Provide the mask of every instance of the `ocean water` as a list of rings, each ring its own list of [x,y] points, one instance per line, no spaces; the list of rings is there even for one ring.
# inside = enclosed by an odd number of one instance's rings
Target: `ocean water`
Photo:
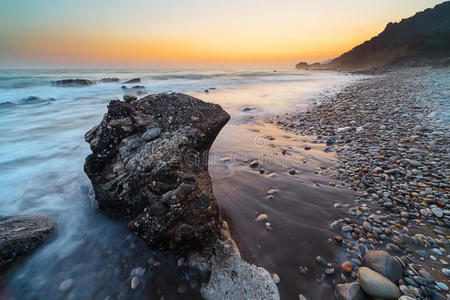
[[[359,78],[359,76],[328,71],[268,70],[0,70],[0,215],[29,214],[48,215],[59,224],[55,233],[48,242],[11,272],[0,286],[0,295],[11,299],[112,298],[146,298],[150,296],[187,299],[199,297],[198,291],[199,281],[190,280],[190,290],[182,295],[176,292],[177,286],[189,277],[190,271],[176,266],[177,255],[154,252],[147,248],[140,240],[129,233],[125,224],[107,218],[92,210],[90,204],[90,183],[83,170],[84,159],[91,152],[84,138],[84,134],[101,120],[110,100],[123,98],[122,82],[139,76],[148,93],[175,92],[186,93],[206,101],[218,103],[231,114],[232,119],[220,135],[220,141],[212,147],[216,151],[233,151],[242,148],[249,136],[237,134],[246,126],[257,124],[274,115],[305,108],[324,95],[336,92],[339,87]],[[54,87],[50,81],[73,78],[97,80],[108,77],[119,77],[120,83],[103,83],[82,87]],[[141,266],[146,269],[145,279],[136,290],[130,290],[131,270]],[[63,294],[59,290],[60,283],[68,279],[74,280],[71,289]],[[158,268],[148,266],[147,261],[152,255],[162,262]],[[26,101],[30,96],[38,97],[43,101]],[[213,179],[221,172],[217,170],[212,173]],[[227,214],[232,214],[233,209],[228,205]]]

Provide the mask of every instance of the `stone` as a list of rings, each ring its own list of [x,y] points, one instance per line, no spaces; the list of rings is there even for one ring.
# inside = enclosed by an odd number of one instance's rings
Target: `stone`
[[[358,274],[359,282],[363,291],[369,295],[374,298],[389,299],[398,299],[401,294],[399,288],[391,281],[387,278],[380,274],[366,267],[360,267],[358,270]]]
[[[341,264],[341,266],[342,270],[347,273],[351,273],[353,269],[353,265],[352,264],[350,261],[347,261]]]
[[[260,214],[259,214],[256,219],[256,221],[261,222],[268,220],[268,216],[264,213]]]
[[[288,171],[290,175],[295,175],[296,174],[296,170],[294,169],[289,169],[289,171]]]
[[[364,127],[360,126],[355,129],[357,130],[355,130],[357,134],[360,134],[364,133]]]
[[[224,222],[221,233],[221,237],[217,240],[217,244],[213,247],[212,251],[216,254],[206,258],[201,255],[191,253],[188,259],[190,268],[191,266],[200,270],[210,270],[211,275],[208,283],[203,284],[201,288],[201,293],[203,298],[212,300],[219,299],[272,299],[276,300],[280,298],[277,286],[273,277],[267,270],[248,263],[242,260],[240,253],[235,243],[231,238],[227,224]]]
[[[24,257],[29,255],[35,251],[49,236],[53,231],[56,225],[50,218],[44,216],[30,215],[18,215],[14,216],[0,216],[0,274],[5,272],[17,262]]]
[[[105,78],[101,79],[101,82],[107,83],[112,82],[119,82],[119,78],[113,78],[107,77],[109,78]]]
[[[336,289],[335,287],[337,298],[339,300],[364,300],[364,295],[359,283],[357,282],[351,282],[353,283],[340,284],[336,284]]]
[[[140,83],[141,83],[141,79],[139,78],[136,78],[123,82],[123,84]]]
[[[353,128],[349,127],[341,127],[336,130],[336,134],[339,134],[344,133],[351,130]]]
[[[435,207],[433,208],[431,208],[431,210],[436,217],[441,218],[443,217],[443,213],[442,209]]]
[[[332,136],[333,137],[329,137],[326,141],[326,145],[329,146],[330,146],[336,143],[336,137]]]
[[[280,283],[280,279],[278,275],[275,273],[274,272],[272,276],[275,283],[278,284]]]
[[[403,269],[401,264],[393,257],[388,253],[382,250],[368,250],[364,256],[364,261],[367,267],[381,274],[386,277],[390,280],[396,283],[400,279],[402,278],[403,274]]]
[[[59,290],[61,293],[65,293],[70,290],[73,284],[74,280],[70,278],[61,282],[59,286]]]
[[[132,95],[126,94],[128,95],[124,95],[123,98],[125,102],[129,103],[133,101],[136,101],[137,100],[137,96],[136,95]]]
[[[204,102],[188,95],[172,93],[150,95],[130,103],[114,100],[109,103],[108,110],[100,124],[86,133],[85,138],[90,145],[92,152],[86,159],[84,168],[93,186],[98,209],[108,215],[117,218],[127,220],[130,229],[152,247],[164,250],[200,249],[216,240],[221,224],[217,202],[213,194],[211,182],[208,172],[208,152],[215,138],[230,117],[219,105]],[[191,116],[201,116],[200,122],[191,122]],[[165,132],[158,136],[157,132]]]
[[[134,290],[138,287],[140,283],[140,279],[139,276],[133,276],[131,280],[131,289]]]
[[[256,168],[260,165],[259,164],[258,160],[252,160],[249,164],[250,167],[252,168]]]
[[[84,79],[65,79],[63,80],[51,81],[52,86],[86,86],[94,84],[94,82],[90,80]]]

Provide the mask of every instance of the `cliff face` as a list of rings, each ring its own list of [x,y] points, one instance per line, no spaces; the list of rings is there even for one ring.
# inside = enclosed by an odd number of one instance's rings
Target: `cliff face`
[[[450,1],[437,5],[431,9],[427,9],[397,23],[389,23],[386,27],[384,31],[377,36],[345,53],[332,61],[329,65],[335,67],[363,68],[381,66],[388,64],[402,64],[413,63],[414,60],[420,60],[430,58],[448,58],[450,55]]]
[[[320,68],[335,69],[366,69],[397,65],[401,66],[416,65],[439,64],[450,64],[450,0],[431,8],[427,9],[397,23],[389,23],[383,31],[378,35],[336,58],[327,64],[320,66]]]

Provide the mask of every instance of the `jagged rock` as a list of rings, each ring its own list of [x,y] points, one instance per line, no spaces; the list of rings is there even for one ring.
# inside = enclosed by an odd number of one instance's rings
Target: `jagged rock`
[[[105,78],[101,79],[101,82],[118,82],[119,80],[119,78],[113,78],[107,77],[109,78]]]
[[[129,94],[123,96],[124,101],[128,103],[133,101],[137,100],[137,96],[135,95],[127,95]]]
[[[52,81],[52,86],[85,86],[94,84],[95,83],[90,80],[84,79],[66,79],[62,80]]]
[[[183,250],[201,248],[216,240],[221,224],[217,202],[212,192],[212,186],[208,171],[208,152],[215,138],[230,117],[219,105],[207,103],[187,95],[171,93],[151,95],[129,103],[114,100],[109,103],[108,110],[101,123],[86,133],[85,138],[90,145],[93,153],[86,158],[85,170],[92,183],[99,210],[109,215],[129,220],[129,227],[152,247],[163,249],[178,249]]]
[[[364,257],[365,264],[371,269],[381,274],[389,279],[395,283],[402,278],[403,274],[403,269],[401,264],[393,257],[385,251],[381,250],[368,250]]]
[[[139,78],[136,78],[123,82],[125,84],[136,83],[140,83],[141,81],[141,79]]]
[[[45,241],[56,225],[50,218],[42,216],[32,215],[20,215],[16,216],[0,216],[0,273],[3,273],[22,257],[29,255],[41,244]]]
[[[224,222],[219,237],[216,242],[212,247],[214,255],[202,253],[192,253],[188,258],[188,264],[192,267],[199,269],[211,271],[211,275],[209,281],[201,286],[201,290],[202,296],[206,299],[272,299],[276,300],[280,298],[277,286],[273,278],[269,272],[263,268],[248,263],[243,260],[237,247],[230,235],[227,224]]]
[[[297,63],[295,67],[297,68],[295,69],[306,69],[308,67],[308,63],[304,62],[300,62],[298,63]]]

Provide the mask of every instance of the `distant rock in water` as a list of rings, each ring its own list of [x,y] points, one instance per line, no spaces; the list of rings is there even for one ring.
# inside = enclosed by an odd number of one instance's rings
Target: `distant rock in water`
[[[105,78],[101,79],[101,82],[107,83],[112,82],[119,82],[119,78],[113,78],[107,77],[109,78]]]
[[[141,83],[141,79],[139,78],[136,78],[123,82],[123,84],[140,83]]]
[[[11,108],[16,106],[16,104],[8,101],[6,102],[0,103],[0,109],[5,108]]]
[[[95,82],[85,79],[66,79],[62,80],[52,81],[52,86],[86,86],[94,84]]]
[[[47,239],[49,235],[54,229],[56,225],[50,218],[42,216],[32,215],[20,215],[16,216],[0,216],[0,273],[3,273],[21,258],[30,254],[41,244]]]
[[[304,62],[300,62],[298,63],[297,63],[295,67],[297,68],[295,69],[306,69],[308,67],[308,63]]]
[[[163,249],[193,249],[200,248],[215,241],[221,229],[221,222],[217,203],[212,191],[211,181],[208,172],[208,152],[214,140],[221,129],[228,121],[230,117],[219,105],[207,103],[187,95],[171,93],[151,95],[129,103],[114,100],[109,103],[108,110],[102,122],[86,133],[85,138],[90,145],[93,153],[86,158],[85,170],[92,183],[99,209],[109,215],[129,220],[129,227],[152,247]]]
[[[51,97],[49,98],[45,98],[43,99],[39,97],[35,96],[29,96],[29,97],[21,99],[20,102],[20,103],[25,104],[33,104],[49,102],[56,101],[56,99]]]

